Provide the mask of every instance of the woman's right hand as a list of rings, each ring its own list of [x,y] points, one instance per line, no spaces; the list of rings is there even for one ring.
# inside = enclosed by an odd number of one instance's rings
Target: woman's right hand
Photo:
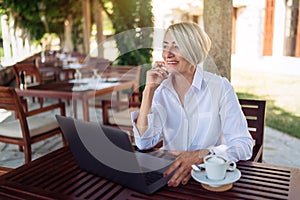
[[[147,71],[146,80],[146,86],[153,86],[158,87],[164,79],[165,79],[169,76],[169,72],[167,70],[164,66],[164,62],[158,61],[160,62],[155,62],[154,67],[153,65],[152,69]]]

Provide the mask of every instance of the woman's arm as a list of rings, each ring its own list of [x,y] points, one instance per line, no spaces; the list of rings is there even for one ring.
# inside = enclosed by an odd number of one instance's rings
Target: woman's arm
[[[168,77],[168,73],[163,67],[162,69],[163,63],[157,62],[155,68],[154,66],[151,70],[147,71],[145,88],[143,92],[142,101],[140,108],[140,109],[136,122],[136,128],[138,129],[140,136],[143,136],[148,127],[148,120],[147,116],[151,113],[152,102],[155,90],[156,90],[163,80],[167,78]]]
[[[251,158],[253,145],[253,140],[248,130],[247,122],[242,110],[235,92],[233,88],[228,81],[224,79],[225,88],[226,93],[222,99],[219,113],[221,121],[221,125],[223,136],[223,141],[221,145],[213,148],[214,152],[218,154],[222,154],[230,160],[236,161],[241,160],[246,160]]]

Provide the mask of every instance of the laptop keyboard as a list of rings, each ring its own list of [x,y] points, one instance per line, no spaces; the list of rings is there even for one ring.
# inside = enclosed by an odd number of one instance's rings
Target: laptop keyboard
[[[163,178],[163,173],[156,171],[150,171],[152,172],[148,172],[144,173],[145,178],[147,186],[148,185],[150,185],[155,182],[162,178]]]

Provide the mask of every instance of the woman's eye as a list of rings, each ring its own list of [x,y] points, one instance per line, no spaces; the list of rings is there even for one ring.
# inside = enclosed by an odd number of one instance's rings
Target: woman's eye
[[[169,46],[165,45],[164,44],[163,49],[168,49],[168,47]]]

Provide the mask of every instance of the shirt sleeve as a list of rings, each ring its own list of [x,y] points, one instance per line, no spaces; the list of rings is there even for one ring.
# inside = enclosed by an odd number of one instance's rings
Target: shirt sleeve
[[[136,126],[136,120],[138,116],[139,111],[135,111],[131,113],[131,118],[133,126],[133,130],[135,141],[136,146],[141,150],[149,149],[155,146],[160,140],[162,131],[162,127],[159,115],[156,108],[152,108],[152,113],[147,115],[148,123],[148,127],[143,136],[140,136],[139,132]]]
[[[221,129],[223,134],[219,145],[212,148],[215,153],[223,156],[230,160],[236,161],[241,160],[247,160],[251,158],[252,154],[253,144],[253,140],[248,130],[248,127],[246,119],[242,111],[237,97],[235,92],[233,88],[226,78],[224,79],[225,87],[225,94],[220,103],[219,113],[221,121]]]

